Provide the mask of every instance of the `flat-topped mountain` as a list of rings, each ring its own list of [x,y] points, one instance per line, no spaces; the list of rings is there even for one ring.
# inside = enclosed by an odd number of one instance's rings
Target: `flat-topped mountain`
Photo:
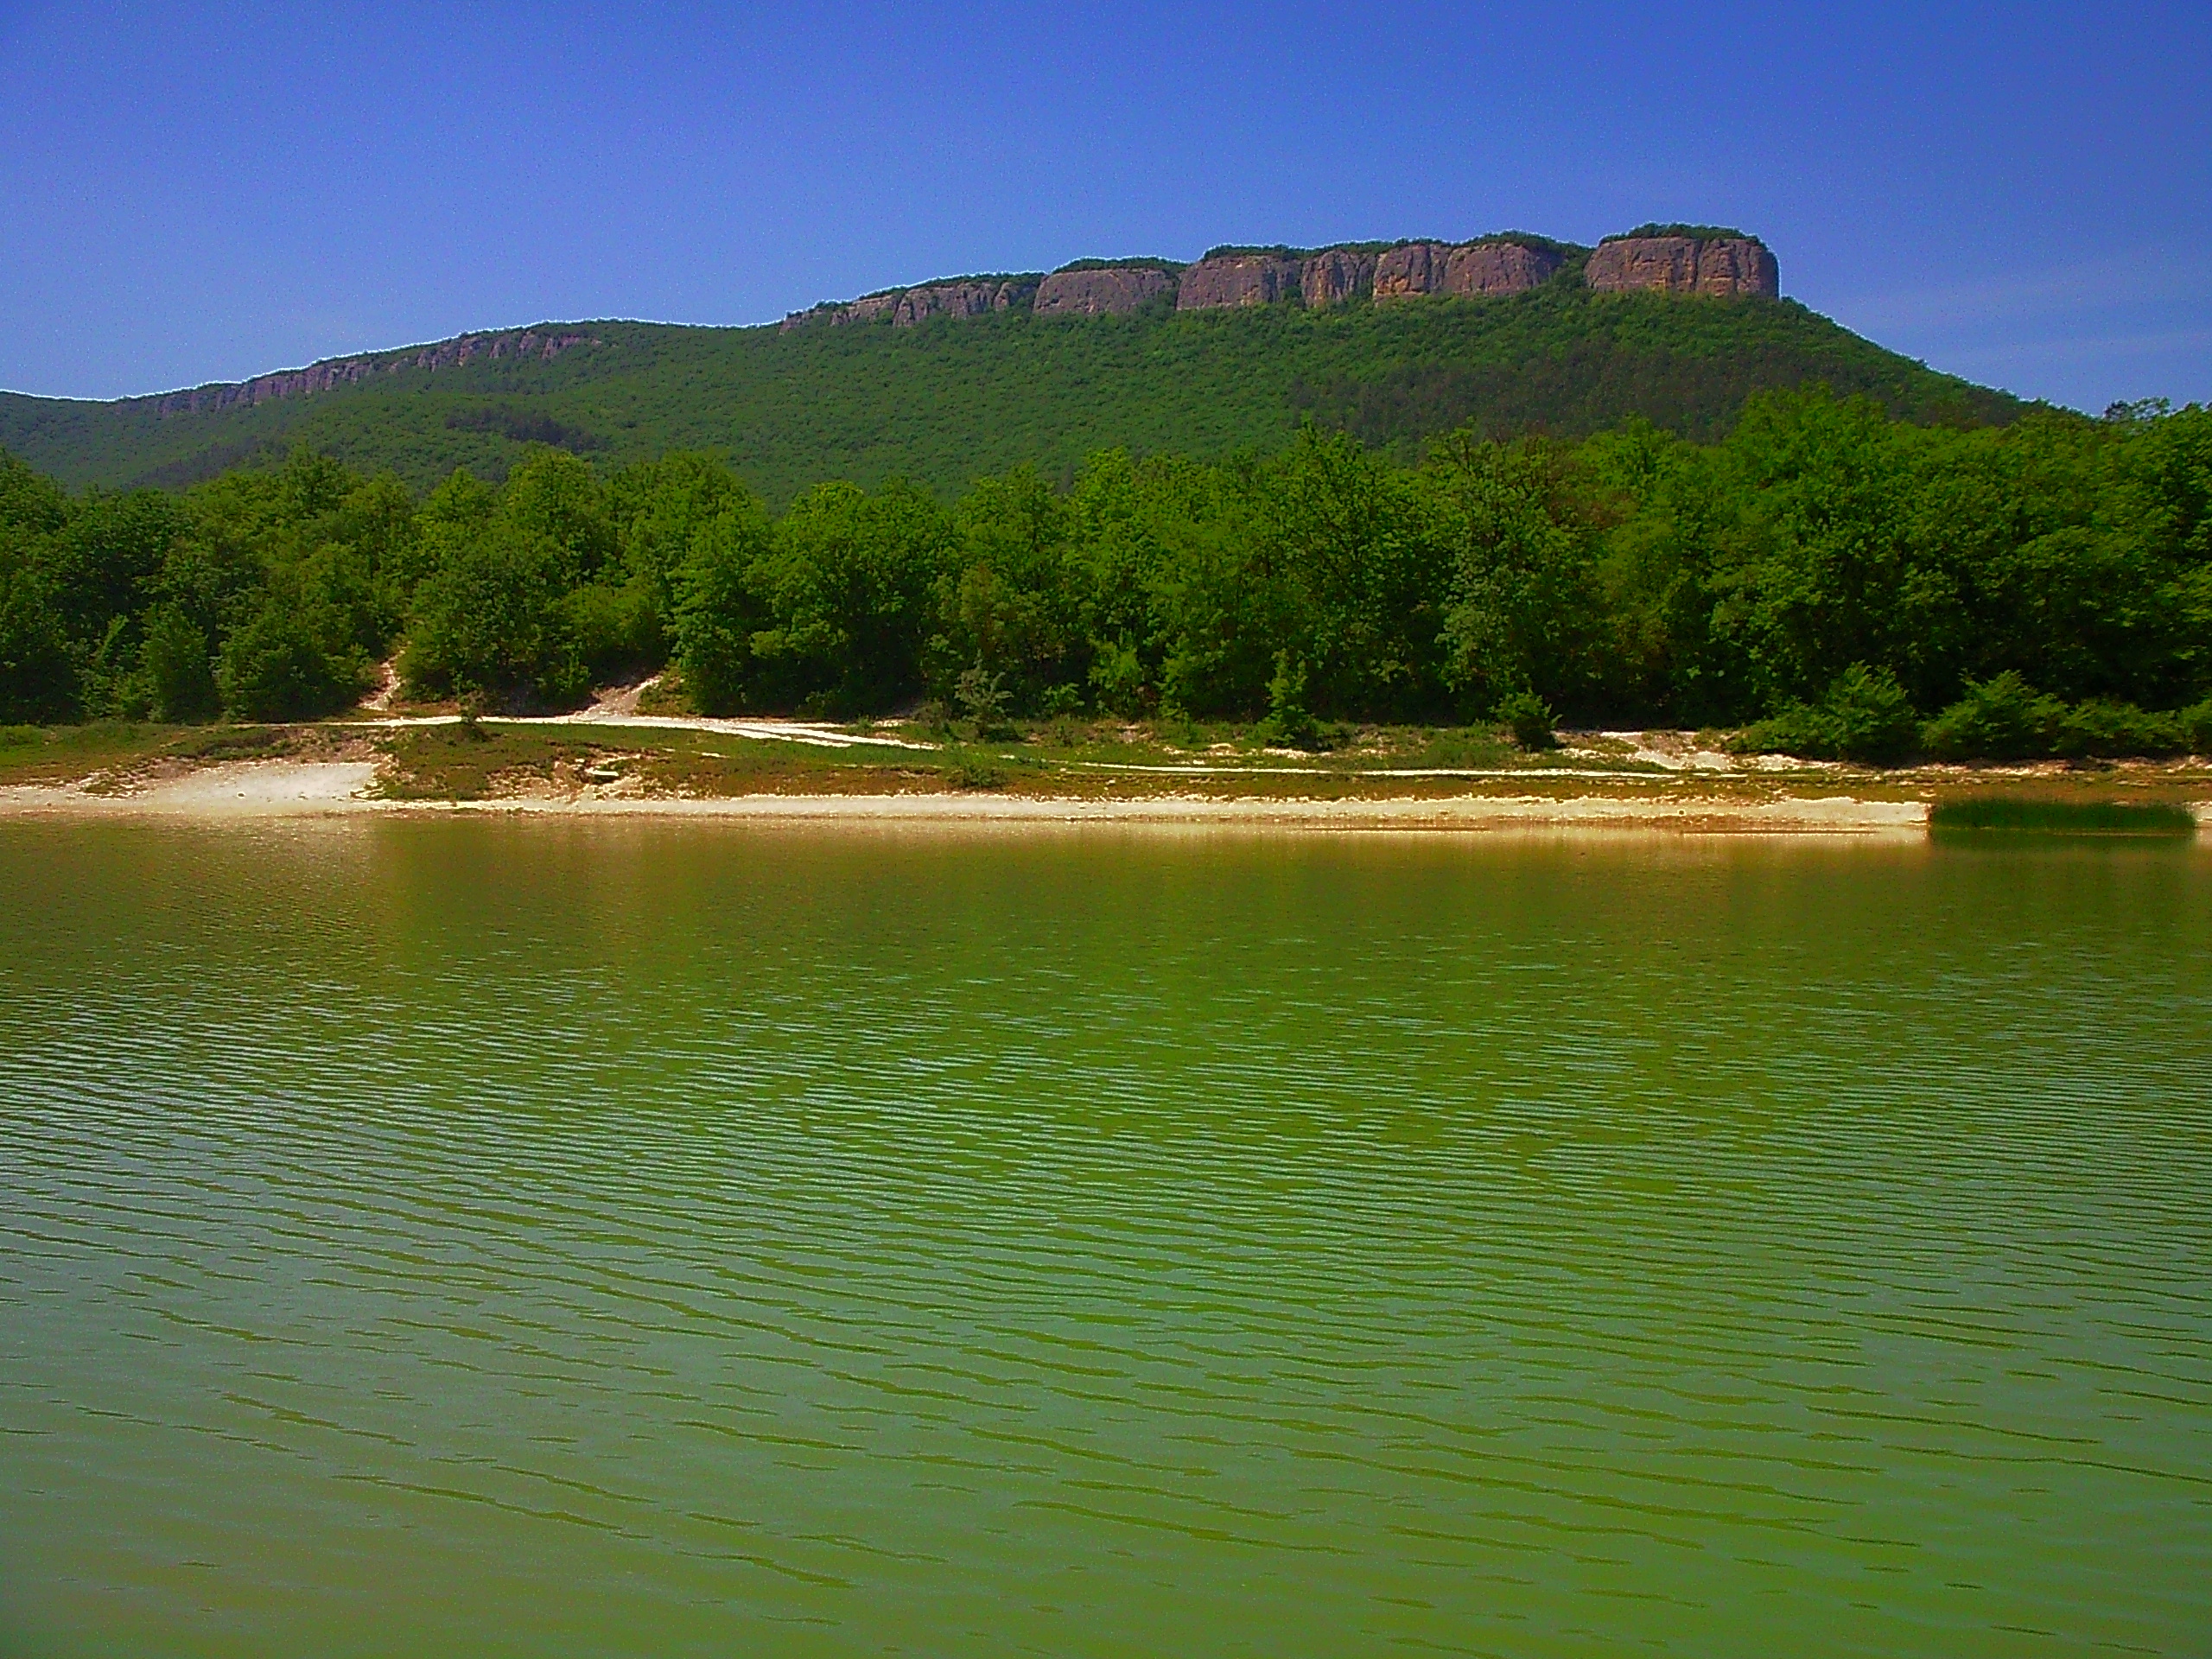
[[[772,502],[823,479],[906,476],[942,491],[1026,461],[1060,474],[1103,447],[1205,455],[1281,443],[1307,419],[1403,450],[1470,420],[1492,434],[1535,429],[1575,436],[1636,416],[1697,438],[1723,432],[1752,391],[1817,381],[1877,397],[1904,418],[1960,423],[2009,420],[2018,402],[1886,351],[1780,296],[1777,261],[1758,238],[1720,227],[1649,226],[1589,247],[1521,232],[1302,248],[1223,246],[1191,263],[1154,258],[1084,260],[1055,270],[947,277],[816,307],[766,327],[721,328],[592,321],[493,331],[161,395],[96,404],[0,393],[0,446],[69,484],[177,486],[302,443],[425,486],[459,466],[497,478],[533,442],[615,462],[688,447],[721,453]]]

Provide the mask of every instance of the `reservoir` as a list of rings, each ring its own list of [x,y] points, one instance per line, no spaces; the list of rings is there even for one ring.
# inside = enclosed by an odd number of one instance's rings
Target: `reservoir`
[[[1230,830],[866,829],[427,817],[242,823],[0,823],[0,1655],[2037,1655],[2202,1653],[2212,1621],[2212,851],[2184,841],[1270,834]]]

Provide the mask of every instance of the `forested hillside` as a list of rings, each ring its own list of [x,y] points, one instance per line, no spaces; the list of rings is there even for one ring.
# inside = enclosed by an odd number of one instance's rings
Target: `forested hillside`
[[[2037,410],[2004,428],[1922,427],[1821,390],[1758,395],[1721,442],[1700,445],[1638,422],[1580,442],[1452,432],[1412,466],[1310,428],[1273,454],[1220,459],[1102,451],[1064,482],[1026,467],[981,479],[950,503],[910,483],[817,482],[778,513],[716,458],[683,452],[599,471],[565,450],[534,448],[497,486],[457,472],[425,496],[308,451],[176,492],[68,493],[16,461],[0,459],[0,721],[100,715],[298,717],[345,708],[390,653],[416,696],[478,697],[501,707],[573,706],[596,683],[673,664],[698,708],[870,713],[932,698],[987,726],[1002,712],[1264,717],[1279,741],[1312,741],[1316,720],[1541,720],[1545,706],[1580,723],[1706,725],[1766,720],[1763,739],[1808,753],[1862,756],[2156,753],[2212,744],[2212,410],[2085,417]]]
[[[1176,312],[1165,298],[1131,315],[1052,318],[1021,312],[928,321],[917,327],[707,328],[617,322],[546,325],[537,334],[578,341],[552,356],[479,357],[193,412],[189,397],[97,404],[0,395],[0,445],[69,487],[187,486],[240,463],[269,461],[300,445],[424,491],[461,466],[496,482],[537,442],[568,448],[604,472],[683,448],[715,454],[774,507],[828,478],[872,486],[895,475],[947,499],[976,479],[1027,463],[1064,480],[1101,448],[1203,459],[1280,448],[1308,420],[1410,462],[1427,438],[1470,423],[1483,435],[1585,436],[1637,416],[1687,439],[1723,436],[1751,392],[1815,383],[1875,397],[1898,418],[1963,425],[2012,419],[2017,403],[1889,353],[1788,300],[1591,293],[1568,273],[1536,291],[1510,296]]]

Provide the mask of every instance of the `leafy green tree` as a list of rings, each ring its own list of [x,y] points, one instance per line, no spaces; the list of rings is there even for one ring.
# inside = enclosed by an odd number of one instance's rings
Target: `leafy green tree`
[[[1058,681],[1079,683],[1087,672],[1077,575],[1069,541],[1074,523],[1065,502],[1031,468],[1022,467],[1003,476],[979,480],[961,502],[955,518],[959,550],[938,581],[938,628],[925,648],[925,670],[939,688],[947,689],[972,664],[1003,677],[1016,708],[1035,707],[1046,687]]]
[[[747,707],[760,679],[751,642],[767,620],[753,581],[755,567],[766,556],[771,543],[771,523],[755,499],[745,495],[734,500],[696,537],[677,575],[674,630],[675,656],[690,696],[708,714],[730,714]]]
[[[1450,556],[1421,496],[1403,474],[1342,435],[1325,435],[1308,426],[1281,456],[1257,474],[1261,508],[1270,541],[1267,563],[1286,580],[1297,627],[1281,646],[1310,662],[1315,702],[1332,712],[1370,711],[1408,715],[1433,708],[1440,694],[1440,596],[1450,570]]]
[[[75,666],[57,607],[54,606],[35,567],[0,543],[0,723],[66,720],[79,712]]]
[[[155,718],[172,721],[202,718],[217,711],[219,697],[208,640],[205,632],[181,611],[165,607],[150,613],[144,626],[142,652]]]
[[[1476,709],[1495,709],[1503,699],[1522,690],[1572,707],[1589,702],[1599,597],[1598,527],[1573,499],[1560,456],[1548,445],[1529,442],[1498,446],[1464,435],[1440,450],[1429,473],[1445,543],[1453,554],[1440,630],[1443,681]]]
[[[1123,594],[1101,620],[1121,623],[1110,639],[1137,652],[1140,670],[1133,694],[1167,712],[1249,715],[1264,710],[1275,657],[1300,637],[1296,595],[1279,558],[1262,506],[1264,480],[1257,464],[1237,459],[1212,468],[1165,461],[1145,463],[1133,539],[1141,561],[1133,572],[1142,582],[1141,607]]]
[[[607,487],[607,513],[613,524],[626,582],[643,583],[664,623],[673,616],[678,572],[700,532],[747,494],[743,486],[724,464],[708,454],[677,450],[653,461],[636,462],[613,474]]]
[[[799,497],[776,527],[768,554],[753,570],[752,580],[769,621],[750,642],[761,674],[761,695],[779,704],[849,712],[892,706],[921,690],[922,654],[931,632],[936,593],[955,556],[957,537],[949,517],[924,493],[895,480],[871,493],[851,485],[824,485]]]
[[[365,685],[367,661],[347,640],[342,615],[291,594],[272,594],[260,610],[226,640],[216,677],[225,713],[238,720],[270,721],[302,719],[334,712],[356,700]]]
[[[1840,400],[1816,388],[1802,393],[1771,393],[1752,399],[1723,448],[1752,497],[1750,510],[1758,545],[1757,566],[1746,575],[1738,622],[1767,696],[1777,699],[1818,697],[1851,664],[1895,664],[1903,641],[1904,614],[1897,601],[1909,589],[1904,524],[1910,479],[1903,440],[1872,399]]]
[[[480,536],[454,548],[441,569],[417,589],[416,616],[400,664],[404,678],[417,693],[519,697],[556,705],[575,702],[588,690],[589,676],[569,602],[572,565],[567,549],[511,524],[496,522]]]
[[[497,529],[539,546],[554,578],[570,588],[598,578],[614,561],[618,543],[606,491],[586,462],[564,449],[534,447],[511,472],[499,498],[493,520]]]

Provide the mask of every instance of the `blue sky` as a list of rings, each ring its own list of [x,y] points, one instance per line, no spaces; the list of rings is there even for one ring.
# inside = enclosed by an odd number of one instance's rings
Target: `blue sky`
[[[0,387],[85,397],[149,391],[496,325],[594,316],[757,324],[819,299],[963,270],[1039,269],[1091,254],[1194,255],[1222,241],[1302,242],[1524,228],[1586,242],[1651,218],[1742,224],[1777,250],[1786,293],[1938,368],[2088,409],[2135,397],[2212,397],[2212,6],[1304,6],[1295,5],[684,7],[31,5],[0,0]]]

